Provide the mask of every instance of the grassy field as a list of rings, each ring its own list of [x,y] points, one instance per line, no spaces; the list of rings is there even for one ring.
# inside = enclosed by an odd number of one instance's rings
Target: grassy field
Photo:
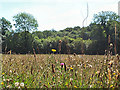
[[[60,54],[62,55],[53,54],[49,55],[41,54],[35,55],[37,54],[32,55],[28,54],[26,55],[2,55],[3,60],[2,61],[2,80],[1,84],[3,88],[119,88],[120,86],[120,60],[119,56],[91,55],[66,55]]]

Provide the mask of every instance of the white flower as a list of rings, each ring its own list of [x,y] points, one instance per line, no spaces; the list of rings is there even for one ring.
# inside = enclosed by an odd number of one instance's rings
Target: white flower
[[[114,44],[110,43],[110,46],[113,47],[113,45]]]
[[[19,86],[24,87],[24,83],[23,82],[19,84],[21,85]]]
[[[92,85],[90,85],[90,88],[92,88]]]
[[[80,67],[79,63],[77,66]]]
[[[73,78],[70,78],[70,81],[73,81]]]
[[[92,65],[89,64],[89,67],[92,68]]]
[[[20,89],[20,86],[17,88]]]
[[[8,85],[7,88],[12,88],[12,86],[10,85]]]
[[[6,81],[4,78],[3,81]]]
[[[12,70],[10,70],[10,73],[12,73]]]
[[[15,85],[15,87],[18,87],[19,86],[19,82],[16,82]]]
[[[9,79],[5,79],[9,82],[11,80]]]

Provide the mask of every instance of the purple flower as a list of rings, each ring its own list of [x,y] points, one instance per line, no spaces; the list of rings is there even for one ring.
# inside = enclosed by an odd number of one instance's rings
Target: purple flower
[[[59,64],[62,66],[65,64],[63,63]]]

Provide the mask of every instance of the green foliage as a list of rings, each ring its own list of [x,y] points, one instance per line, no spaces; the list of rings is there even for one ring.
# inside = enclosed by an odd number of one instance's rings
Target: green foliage
[[[115,32],[114,34],[115,25],[116,23],[117,33],[116,39],[117,41],[117,52],[120,53],[120,46],[119,48],[120,40],[120,22],[118,22],[118,20],[119,16],[115,13],[110,11],[107,11],[103,12],[103,11],[99,13],[94,15],[94,17],[93,21],[89,26],[81,28],[78,26],[71,28],[73,27],[67,27],[66,29],[58,31],[53,30],[37,31],[32,31],[37,29],[38,26],[37,21],[31,14],[24,13],[20,13],[13,17],[15,22],[16,31],[9,30],[12,28],[12,27],[10,22],[4,18],[1,19],[3,22],[4,20],[3,34],[6,38],[4,41],[3,46],[4,47],[3,50],[4,53],[9,52],[7,51],[12,50],[12,52],[19,53],[24,53],[22,54],[29,53],[33,53],[33,48],[34,48],[36,53],[52,53],[51,50],[51,49],[55,49],[58,51],[54,53],[71,54],[75,53],[79,54],[83,53],[88,54],[104,54],[104,52],[107,48],[108,50],[108,37],[110,34],[110,43],[113,43],[114,45],[115,37]],[[112,52],[114,53],[114,48],[113,46]],[[59,43],[60,39],[63,42]],[[60,53],[59,51],[60,48]]]
[[[38,24],[36,19],[30,14],[23,12],[25,13],[20,13],[13,17],[13,21],[14,20],[16,24],[14,24],[17,31],[30,31],[37,30]]]
[[[3,16],[0,20],[0,25],[1,23],[0,27],[1,25],[1,31],[0,31],[2,34],[3,35],[9,35],[9,31],[13,30],[12,29],[12,26],[10,22],[11,21],[6,20]]]

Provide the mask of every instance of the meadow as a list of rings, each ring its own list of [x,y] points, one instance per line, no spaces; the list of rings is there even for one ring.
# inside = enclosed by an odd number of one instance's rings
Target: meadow
[[[116,88],[120,89],[120,59],[118,55],[114,56],[108,55],[80,55],[72,54],[74,55],[54,54],[35,54],[17,55],[7,54],[3,54],[2,57],[2,83],[1,81],[2,88]]]

